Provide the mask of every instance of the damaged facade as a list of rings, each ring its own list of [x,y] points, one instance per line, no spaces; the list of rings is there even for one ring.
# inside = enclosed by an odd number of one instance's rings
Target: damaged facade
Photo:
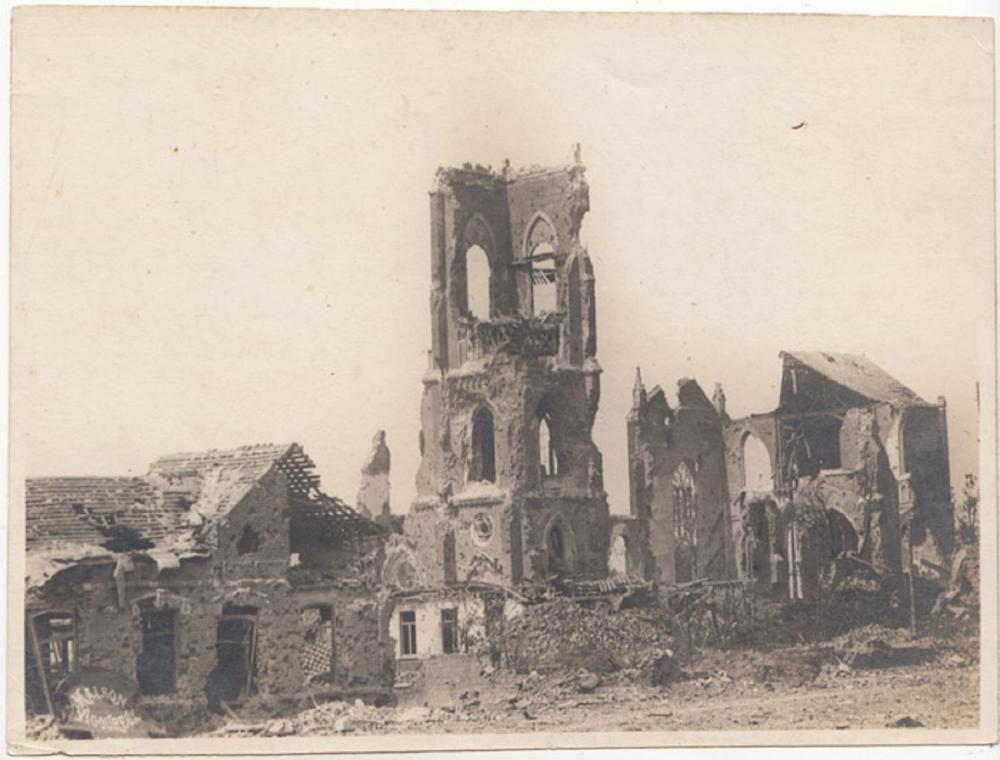
[[[671,408],[659,387],[648,394],[638,376],[628,419],[631,517],[620,529],[628,544],[629,566],[646,568],[647,576],[669,583],[702,578],[739,578],[794,599],[816,594],[824,577],[836,575],[838,560],[863,565],[877,574],[897,575],[910,566],[909,556],[938,565],[951,550],[954,540],[944,399],[930,405],[863,356],[820,352],[784,352],[779,406],[772,412],[733,420],[727,415],[724,391],[717,386],[711,403],[693,380],[680,381],[677,408]]]
[[[431,310],[432,342],[421,410],[421,463],[417,477],[417,497],[405,519],[403,535],[389,551],[383,580],[403,593],[391,626],[400,633],[399,656],[424,652],[425,636],[440,644],[437,653],[450,651],[455,614],[459,631],[467,628],[469,614],[492,626],[483,587],[508,587],[555,578],[603,578],[607,573],[609,522],[600,453],[590,436],[600,394],[600,367],[597,361],[593,268],[579,240],[580,225],[590,203],[579,153],[568,167],[517,173],[473,167],[440,170],[431,196]],[[472,603],[460,595],[478,588]]]
[[[384,684],[391,678],[390,646],[375,597],[385,531],[321,490],[312,462],[297,444],[167,456],[156,461],[142,478],[36,478],[27,480],[27,529],[28,551],[25,647],[26,707],[29,714],[51,712],[59,707],[58,682],[70,672],[99,667],[135,680],[144,703],[167,713],[200,704],[216,708],[254,698],[297,698],[309,683],[315,689]]]

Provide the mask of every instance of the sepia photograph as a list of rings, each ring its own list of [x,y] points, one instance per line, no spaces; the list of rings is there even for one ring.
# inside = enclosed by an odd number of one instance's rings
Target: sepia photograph
[[[729,745],[996,743],[997,739],[995,169],[993,18],[739,14],[377,11],[167,7],[23,6],[12,15],[10,441],[8,584],[8,749],[9,753],[212,754]]]

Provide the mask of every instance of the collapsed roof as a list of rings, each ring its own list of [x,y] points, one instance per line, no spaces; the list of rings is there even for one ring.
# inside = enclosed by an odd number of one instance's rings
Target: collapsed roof
[[[839,385],[872,401],[889,403],[899,407],[912,406],[930,406],[927,402],[875,364],[865,356],[860,354],[821,352],[786,351],[779,354],[786,366],[797,363],[814,371]]]
[[[145,477],[80,477],[30,478],[26,480],[26,531],[29,560],[29,587],[54,575],[56,565],[113,557],[116,553],[142,552],[163,565],[174,565],[185,557],[206,556],[214,547],[215,525],[227,515],[264,476],[276,469],[284,475],[290,493],[290,533],[331,539],[375,535],[383,530],[340,500],[322,493],[315,465],[299,444],[243,446],[235,449],[173,454],[156,459]]]

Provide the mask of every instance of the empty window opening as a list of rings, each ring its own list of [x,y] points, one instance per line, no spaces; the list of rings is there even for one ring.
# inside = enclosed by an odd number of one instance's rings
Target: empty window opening
[[[830,531],[831,547],[832,556],[836,557],[846,552],[856,552],[859,547],[860,539],[850,520],[842,513],[835,509],[831,509],[826,512]]]
[[[672,481],[673,501],[673,522],[675,565],[675,582],[687,582],[693,580],[696,570],[697,531],[696,526],[697,505],[695,483],[689,467],[683,461],[675,471]]]
[[[417,642],[416,615],[415,611],[401,611],[399,616],[400,626],[400,652],[402,656],[413,656],[417,654]]]
[[[458,610],[455,608],[447,608],[441,610],[441,622],[442,650],[444,654],[451,654],[459,651]]]
[[[172,693],[175,689],[175,672],[176,630],[177,610],[168,608],[156,608],[152,603],[145,603],[140,608],[141,649],[136,659],[136,676],[141,694],[147,695],[158,695]]]
[[[540,473],[543,478],[559,475],[559,458],[552,435],[551,418],[548,413],[543,413],[539,420],[539,459]]]
[[[557,311],[557,271],[554,259],[554,249],[550,243],[541,243],[532,250],[531,259],[532,309],[534,315],[539,316],[546,313],[553,313]]]
[[[753,434],[747,432],[743,442],[743,457],[744,481],[746,490],[756,492],[770,492],[773,488],[773,484],[770,455],[764,443]]]
[[[547,540],[548,570],[550,575],[562,575],[568,571],[568,560],[566,536],[563,527],[557,523],[550,528]]]
[[[257,611],[255,607],[230,604],[226,603],[218,622],[216,647],[217,663],[210,675],[206,691],[210,706],[217,708],[220,702],[238,702],[253,693],[256,665]]]
[[[247,524],[243,530],[237,543],[237,550],[239,555],[243,555],[257,552],[260,545],[260,534]]]
[[[608,563],[610,572],[622,575],[627,575],[627,546],[625,537],[619,534],[612,542],[609,552],[609,558]]]
[[[744,532],[742,560],[744,576],[761,582],[773,584],[777,582],[776,569],[772,560],[773,552],[766,504],[762,502],[754,502],[749,505],[743,518],[743,528]]]
[[[495,459],[495,442],[494,417],[490,409],[484,406],[477,409],[473,416],[472,437],[472,458],[470,464],[469,481],[495,482],[496,478]]]
[[[52,694],[59,682],[77,668],[76,651],[76,617],[70,613],[52,612],[35,616],[27,627],[25,672],[26,682],[26,708],[33,713],[53,712]]]
[[[490,292],[490,264],[486,253],[480,246],[474,245],[466,251],[466,287],[468,312],[477,319],[484,321],[490,320],[491,305]]]
[[[318,676],[335,673],[335,655],[334,628],[332,607],[327,605],[318,605],[304,608],[301,613],[305,632],[305,641],[301,653],[302,670],[306,684]]]

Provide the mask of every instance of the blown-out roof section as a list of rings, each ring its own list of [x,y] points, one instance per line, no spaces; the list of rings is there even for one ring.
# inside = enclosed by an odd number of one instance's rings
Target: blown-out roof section
[[[790,362],[801,364],[842,386],[871,400],[885,402],[900,406],[930,406],[922,398],[863,355],[859,354],[820,352],[787,351],[780,354],[786,365]]]

